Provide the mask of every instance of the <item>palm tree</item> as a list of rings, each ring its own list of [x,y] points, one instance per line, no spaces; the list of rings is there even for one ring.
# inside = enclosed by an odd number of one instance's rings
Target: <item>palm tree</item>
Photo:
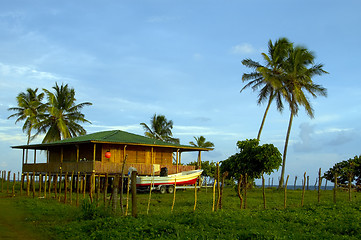
[[[214,143],[210,142],[211,141],[206,141],[205,137],[204,136],[196,137],[194,135],[194,139],[196,140],[196,143],[192,142],[194,141],[189,142],[190,145],[201,148],[209,148],[214,147]],[[197,168],[201,168],[201,151],[198,152]]]
[[[140,123],[143,127],[145,131],[145,136],[147,136],[151,138],[158,139],[164,141],[174,143],[178,143],[179,145],[179,140],[180,139],[171,137],[173,136],[172,132],[173,124],[172,120],[167,121],[166,117],[164,115],[160,115],[154,114],[150,122],[151,123],[150,128],[147,124],[143,123]]]
[[[8,119],[13,117],[17,117],[15,123],[25,120],[24,124],[22,128],[23,132],[26,132],[27,136],[27,144],[29,144],[32,139],[31,132],[36,124],[38,123],[39,119],[39,114],[43,113],[45,109],[45,105],[42,102],[44,96],[44,92],[37,95],[38,88],[34,89],[29,88],[24,92],[20,92],[16,98],[18,107],[14,107],[7,109],[10,111],[17,111],[13,114],[8,117]]]
[[[263,58],[267,64],[265,66],[261,65],[261,64],[250,59],[243,59],[242,64],[254,70],[252,73],[247,73],[243,74],[242,79],[243,82],[250,81],[242,88],[240,92],[249,87],[254,91],[258,90],[258,88],[261,88],[258,97],[257,103],[260,104],[268,100],[267,106],[265,111],[257,137],[257,140],[260,140],[261,133],[263,128],[268,111],[273,100],[276,99],[277,108],[281,113],[284,107],[282,101],[282,92],[279,90],[282,86],[282,80],[280,77],[282,73],[282,65],[285,60],[287,56],[287,50],[293,45],[285,38],[281,38],[273,44],[271,40],[269,41],[268,46],[268,54],[262,53]]]
[[[87,102],[76,104],[75,91],[73,88],[69,88],[68,85],[69,84],[58,86],[57,82],[53,88],[56,91],[53,93],[45,89],[43,89],[47,96],[48,101],[46,109],[47,111],[46,113],[40,116],[41,121],[34,126],[38,129],[37,134],[46,133],[42,143],[46,143],[77,136],[86,134],[86,130],[78,123],[90,123],[80,111],[85,106],[89,106],[93,103]]]
[[[189,142],[189,144],[196,147],[205,148],[209,148],[214,147],[214,144],[211,142],[210,141],[206,141],[205,137],[204,136],[196,137],[194,135],[194,139],[196,140],[195,144],[193,141]]]
[[[308,93],[315,98],[319,95],[323,96],[327,96],[327,90],[323,87],[313,82],[312,78],[317,75],[321,75],[327,72],[323,68],[323,64],[314,64],[315,57],[313,53],[302,47],[297,47],[288,49],[288,56],[287,61],[284,62],[283,67],[285,72],[282,91],[283,91],[283,95],[289,104],[290,112],[290,116],[288,128],[286,136],[283,158],[281,176],[279,184],[279,188],[283,187],[285,168],[286,156],[290,133],[294,116],[298,115],[299,106],[303,106],[310,117],[314,118],[314,110],[306,94]]]

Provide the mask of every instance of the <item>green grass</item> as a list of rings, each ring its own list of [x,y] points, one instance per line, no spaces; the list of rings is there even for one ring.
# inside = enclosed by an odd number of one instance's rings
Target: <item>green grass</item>
[[[203,188],[198,194],[197,209],[193,213],[194,201],[194,191],[190,190],[184,191],[178,190],[176,194],[176,200],[173,214],[171,210],[173,195],[153,193],[148,216],[147,213],[147,206],[149,194],[138,194],[138,217],[123,217],[113,213],[101,204],[97,208],[95,204],[85,203],[79,207],[72,205],[60,203],[53,199],[34,199],[30,197],[24,197],[6,198],[6,201],[11,201],[12,206],[25,216],[24,226],[34,227],[48,239],[361,239],[361,193],[353,193],[353,200],[349,202],[347,192],[338,192],[337,203],[333,204],[333,191],[322,191],[321,202],[317,204],[317,191],[306,191],[304,207],[300,207],[302,190],[287,190],[287,210],[283,206],[284,192],[273,189],[267,189],[266,193],[267,203],[267,210],[263,209],[262,191],[258,188],[247,192],[247,209],[240,209],[238,197],[233,189],[226,188],[223,197],[223,209],[212,213],[212,193],[209,188],[207,193]],[[6,194],[2,193],[0,201],[4,201]],[[75,194],[73,194],[73,205],[75,202]]]

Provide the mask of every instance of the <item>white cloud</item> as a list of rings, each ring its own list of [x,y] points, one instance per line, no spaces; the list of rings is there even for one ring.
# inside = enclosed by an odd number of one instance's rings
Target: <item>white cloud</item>
[[[256,52],[259,51],[255,49],[251,44],[247,43],[243,43],[232,47],[231,53],[232,52],[234,54],[251,54]]]

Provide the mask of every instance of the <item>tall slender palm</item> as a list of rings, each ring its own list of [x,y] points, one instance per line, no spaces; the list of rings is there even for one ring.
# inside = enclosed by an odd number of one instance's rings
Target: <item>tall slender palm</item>
[[[194,140],[195,138],[196,142],[191,141],[190,143],[189,141],[189,144],[196,147],[205,148],[209,148],[214,147],[214,143],[210,142],[211,141],[206,141],[205,137],[204,136],[196,137],[194,135]]]
[[[282,76],[282,64],[285,60],[287,56],[287,50],[293,45],[285,38],[281,38],[273,44],[271,40],[269,41],[268,46],[268,54],[262,53],[263,58],[266,63],[265,67],[259,63],[254,61],[250,59],[243,59],[242,64],[254,70],[252,73],[247,73],[243,74],[242,78],[242,82],[249,81],[241,90],[241,93],[245,88],[251,87],[254,92],[260,88],[261,88],[258,97],[257,103],[260,104],[268,100],[267,106],[265,111],[257,137],[259,141],[261,134],[265,121],[268,112],[271,104],[274,99],[276,99],[277,108],[281,113],[284,107],[282,101],[282,92],[279,90],[282,86],[282,79],[279,77]]]
[[[294,116],[298,115],[299,106],[303,106],[310,117],[314,118],[314,111],[308,98],[307,93],[316,98],[318,95],[323,96],[327,96],[327,90],[323,87],[313,82],[312,78],[317,75],[321,75],[327,73],[323,68],[323,64],[314,64],[315,55],[303,47],[299,47],[291,48],[288,51],[288,56],[287,61],[284,62],[283,67],[284,71],[285,71],[282,91],[285,98],[289,104],[290,112],[290,117],[286,137],[283,158],[281,176],[279,184],[279,187],[283,187],[285,168],[286,157],[290,133]]]
[[[56,91],[53,93],[45,89],[43,89],[47,96],[48,101],[47,106],[47,112],[41,116],[41,121],[34,126],[38,129],[37,134],[46,133],[46,134],[43,140],[43,143],[51,142],[76,136],[86,134],[86,130],[78,123],[90,123],[81,112],[81,109],[85,106],[93,105],[91,104],[93,103],[87,102],[76,104],[75,91],[73,88],[69,88],[68,84],[59,86],[58,86],[57,82],[53,88]]]
[[[195,137],[193,138],[197,141],[194,143],[193,141],[189,142],[189,144],[196,147],[205,148],[209,148],[214,147],[214,143],[210,142],[211,141],[206,141],[205,137],[203,136],[199,136],[201,137]],[[198,152],[197,168],[201,168],[201,151]]]
[[[173,126],[173,124],[172,119],[168,121],[164,115],[160,115],[154,114],[150,122],[151,123],[150,128],[147,124],[143,123],[140,123],[143,127],[145,131],[145,136],[147,136],[151,138],[157,139],[168,142],[175,143],[179,143],[179,139],[177,138],[173,138],[172,130]]]
[[[24,92],[20,92],[16,98],[18,107],[13,107],[8,109],[9,111],[13,111],[17,112],[8,117],[8,119],[15,117],[17,118],[15,122],[16,123],[20,121],[25,121],[22,128],[23,132],[26,132],[27,136],[27,144],[29,144],[32,139],[31,133],[34,127],[39,121],[39,115],[44,113],[45,109],[45,105],[42,102],[44,95],[44,93],[37,94],[38,88],[34,89],[29,88]]]

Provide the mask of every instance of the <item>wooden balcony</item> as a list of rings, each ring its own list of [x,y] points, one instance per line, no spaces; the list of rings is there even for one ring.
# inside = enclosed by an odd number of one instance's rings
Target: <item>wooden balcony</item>
[[[80,172],[81,173],[87,173],[89,174],[93,172],[97,174],[106,174],[104,173],[112,174],[121,173],[122,167],[122,163],[105,163],[98,161],[87,161],[85,162],[66,162],[60,163],[56,162],[48,163],[23,164],[23,172],[48,173],[60,173],[61,170],[63,174],[64,173],[70,173],[74,171],[74,173]],[[139,175],[152,175],[152,164],[147,164],[131,163],[129,164],[125,164],[124,169],[124,173],[127,174],[130,167],[133,167],[137,169]],[[168,169],[168,174],[173,174],[177,172],[177,165],[160,165],[160,168],[167,167]],[[196,168],[192,166],[178,165],[178,172],[193,170]],[[159,171],[154,174],[159,174]]]

